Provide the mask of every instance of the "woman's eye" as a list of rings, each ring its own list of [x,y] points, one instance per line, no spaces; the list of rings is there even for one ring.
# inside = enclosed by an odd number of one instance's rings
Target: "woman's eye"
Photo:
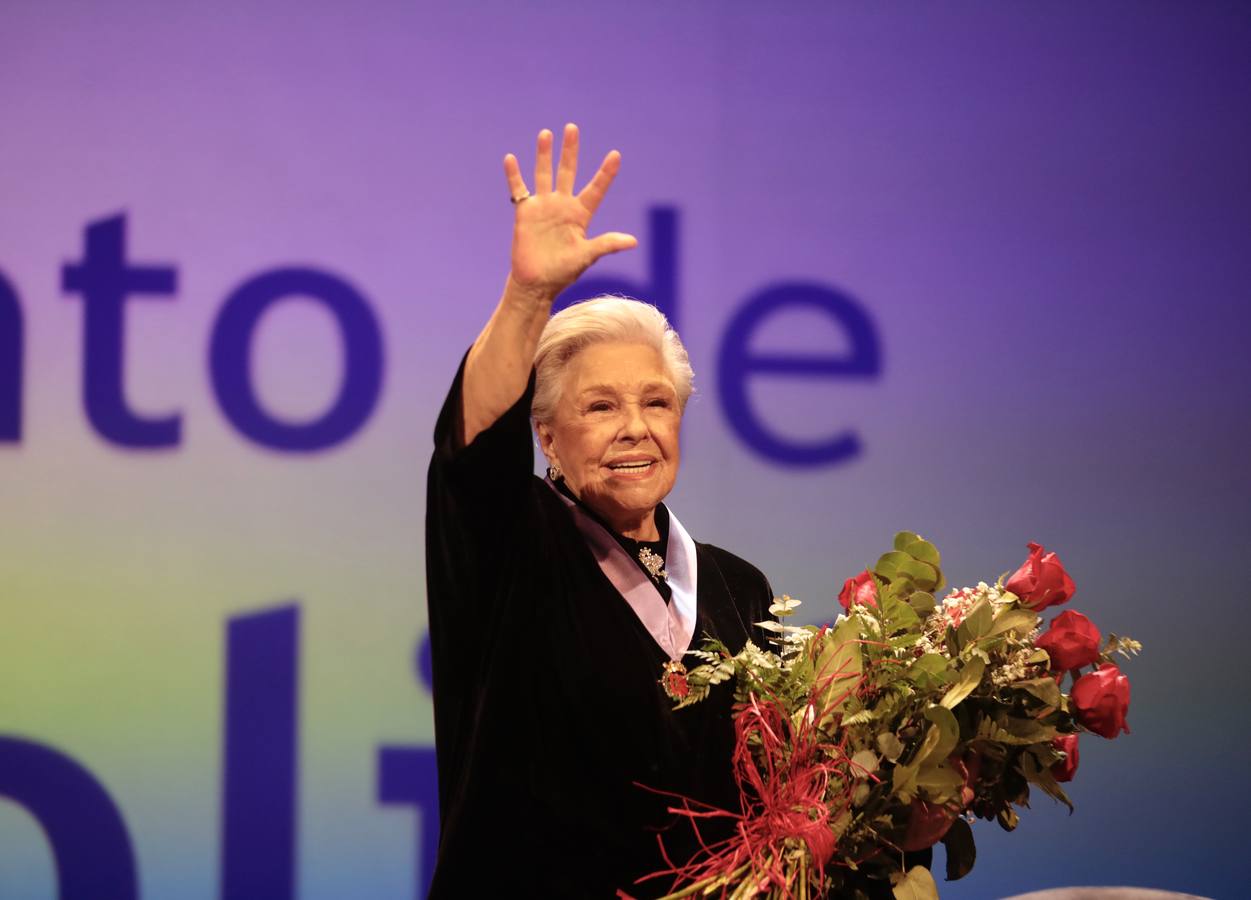
[[[664,398],[655,398],[647,402],[647,407],[668,409],[671,405],[669,400]]]
[[[589,412],[605,412],[611,410],[611,404],[605,401],[598,401],[591,404],[587,408]]]

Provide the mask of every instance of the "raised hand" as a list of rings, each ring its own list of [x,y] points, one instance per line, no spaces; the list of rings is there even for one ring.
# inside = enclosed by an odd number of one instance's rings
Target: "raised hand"
[[[573,193],[576,179],[579,135],[576,125],[568,124],[565,128],[554,186],[552,173],[553,133],[545,129],[538,134],[533,194],[528,190],[516,157],[509,153],[503,161],[511,197],[516,207],[511,256],[510,278],[515,286],[529,294],[551,299],[571,284],[599,257],[638,246],[635,236],[618,232],[609,232],[589,239],[587,235],[588,226],[620,167],[620,154],[615,150],[608,153],[591,181],[577,195]]]

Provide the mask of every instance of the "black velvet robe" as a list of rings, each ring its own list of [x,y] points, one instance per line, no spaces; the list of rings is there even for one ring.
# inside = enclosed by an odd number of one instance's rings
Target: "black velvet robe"
[[[562,499],[533,473],[533,440],[529,418],[533,378],[524,396],[492,426],[460,449],[461,367],[438,420],[428,481],[426,533],[429,618],[432,641],[441,833],[431,898],[495,896],[614,897],[619,888],[639,898],[669,890],[668,878],[635,885],[634,880],[663,866],[656,844],[659,830],[675,862],[685,862],[696,848],[689,825],[665,811],[669,801],[636,785],[672,791],[736,811],[739,799],[731,774],[731,686],[719,686],[706,701],[676,712],[658,682],[667,657],[598,566]],[[761,644],[765,639],[751,624],[766,619],[772,592],[760,570],[722,549],[697,542],[697,619],[693,648],[708,634],[738,650],[749,636]]]

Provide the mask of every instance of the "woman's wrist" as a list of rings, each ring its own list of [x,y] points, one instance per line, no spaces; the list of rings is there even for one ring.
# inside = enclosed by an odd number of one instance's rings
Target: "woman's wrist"
[[[546,285],[527,285],[519,282],[510,271],[507,279],[504,294],[505,301],[510,305],[527,312],[537,311],[548,315],[558,293]]]

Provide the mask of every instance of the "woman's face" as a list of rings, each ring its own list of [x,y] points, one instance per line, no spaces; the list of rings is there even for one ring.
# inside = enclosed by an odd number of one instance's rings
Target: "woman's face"
[[[676,388],[665,370],[660,352],[638,343],[606,342],[588,345],[568,362],[563,373],[563,385],[552,421],[537,427],[543,452],[551,463],[557,464],[574,494],[624,534],[641,526],[651,529],[650,514],[674,486],[679,464],[679,430],[681,415]]]

